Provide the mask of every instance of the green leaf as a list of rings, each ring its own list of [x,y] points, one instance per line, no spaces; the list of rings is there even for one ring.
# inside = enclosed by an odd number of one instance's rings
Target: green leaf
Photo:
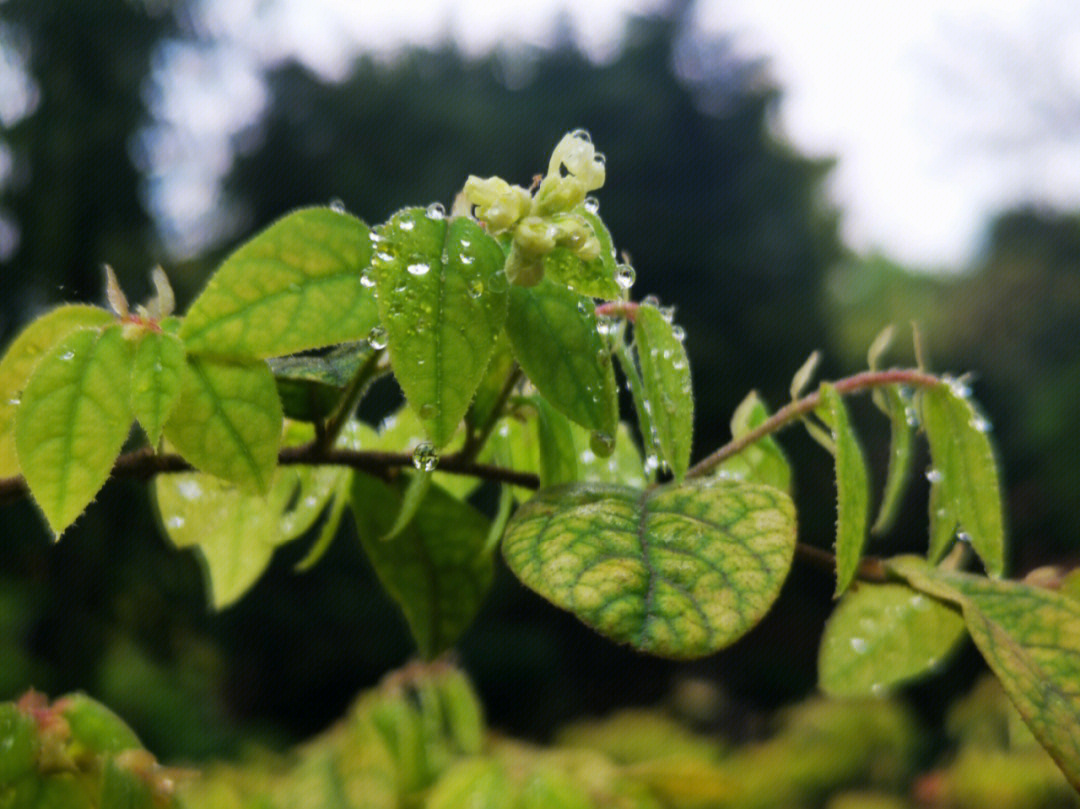
[[[493,412],[499,401],[500,396],[508,379],[515,368],[515,361],[504,331],[499,337],[491,359],[473,400],[468,416],[470,424],[476,427],[484,426],[493,416]]]
[[[158,332],[148,331],[141,337],[135,352],[131,384],[131,406],[145,433],[151,446],[157,446],[162,430],[180,396],[185,357],[184,346],[177,337]]]
[[[837,490],[837,526],[836,549],[837,581],[836,596],[842,594],[854,580],[866,541],[869,503],[869,489],[867,473],[861,450],[842,399],[832,385],[825,383],[820,386],[821,405],[818,412],[830,427],[836,448],[835,459]]]
[[[598,332],[593,301],[546,280],[531,288],[511,286],[507,332],[516,358],[528,377],[548,402],[570,419],[589,429],[608,436],[614,436],[618,420],[616,384],[610,356]]]
[[[281,437],[283,417],[272,374],[264,361],[235,362],[189,356],[184,370],[180,398],[164,430],[164,435],[180,454],[196,468],[255,491],[267,493],[272,483]]]
[[[578,479],[578,456],[570,421],[539,396],[530,399],[537,412],[536,424],[539,453],[539,471],[542,488],[573,481]]]
[[[9,346],[0,361],[0,477],[17,476],[20,472],[15,445],[15,414],[24,389],[34,369],[41,358],[61,340],[77,329],[101,328],[115,321],[115,317],[101,308],[84,305],[67,305],[53,310],[29,323]]]
[[[409,476],[409,481],[401,498],[400,507],[393,524],[385,535],[379,538],[383,541],[391,541],[399,535],[409,524],[427,495],[432,482],[432,472],[421,470]]]
[[[635,341],[645,397],[647,401],[663,458],[670,466],[676,480],[682,480],[688,467],[692,444],[693,418],[693,397],[688,360],[682,341],[676,337],[675,329],[654,305],[640,305],[635,320]]]
[[[374,350],[368,342],[356,342],[337,347],[321,356],[314,356],[309,354],[271,359],[269,365],[274,376],[285,417],[291,419],[309,422],[321,421],[331,415],[339,403],[347,387],[362,365],[367,362]]]
[[[262,358],[282,355],[332,344],[363,339],[378,322],[373,292],[361,283],[361,274],[370,263],[373,245],[367,225],[352,216],[326,208],[308,208],[286,215],[240,247],[226,259],[185,316],[180,334],[189,352],[240,358]]]
[[[516,415],[510,415],[500,420],[484,450],[483,458],[498,465],[524,472],[539,474],[540,464],[539,448],[534,436],[532,424]],[[519,486],[511,486],[511,490],[518,502],[525,502],[535,495],[535,491]]]
[[[517,510],[503,539],[503,553],[512,571],[530,588],[611,639],[660,656],[683,659],[706,656],[733,642],[758,622],[773,603],[791,565],[795,544],[795,512],[790,497],[772,487],[717,479],[696,480],[643,491],[610,484],[572,484],[545,490]]]
[[[765,436],[723,462],[717,468],[717,475],[767,484],[791,494],[791,468],[782,450],[772,436]],[[752,391],[735,410],[731,422],[732,439],[740,438],[755,429],[767,420],[770,414],[756,392]]]
[[[972,638],[1041,745],[1049,752],[1075,789],[1080,789],[1080,684],[1080,604],[1059,593],[1018,582],[994,580],[970,574],[934,568],[914,557],[903,557],[890,562],[890,569],[921,591],[959,606]]]
[[[891,430],[889,462],[883,497],[876,520],[870,530],[875,534],[885,533],[891,527],[899,511],[907,485],[910,479],[913,451],[914,427],[909,420],[910,404],[900,391],[899,386],[891,385],[881,390],[885,405],[885,411],[890,419]]]
[[[79,516],[108,479],[114,462],[129,434],[132,418],[128,395],[132,357],[131,348],[118,326],[101,330],[77,330],[59,342],[37,365],[26,386],[16,415],[15,443],[20,465],[32,494],[54,532],[59,535]]]
[[[159,476],[155,482],[155,497],[161,523],[167,535],[178,548],[197,547],[205,563],[211,603],[219,610],[235,602],[255,583],[269,564],[275,548],[301,535],[311,528],[348,474],[348,470],[331,467],[286,466],[280,469],[269,492],[264,495],[251,493],[210,475],[191,473]]]
[[[819,660],[819,679],[821,688],[831,695],[841,697],[880,696],[892,688],[932,672],[951,654],[965,635],[964,621],[956,611],[906,586],[898,584],[873,585],[861,583],[858,588],[846,593],[827,623],[821,644]]]
[[[478,512],[433,484],[408,526],[391,542],[380,541],[390,528],[401,502],[400,487],[394,488],[371,476],[356,472],[352,484],[352,506],[359,536],[381,582],[403,611],[421,655],[429,659],[452,645],[473,620],[492,580],[494,567],[491,555],[483,553],[489,522]]]
[[[506,280],[502,271],[504,256],[499,245],[471,219],[460,217],[451,220],[427,214],[423,209],[404,209],[380,229],[383,238],[373,268],[378,291],[378,306],[394,373],[410,405],[416,410],[437,449],[446,445],[456,431],[484,375],[506,318]]]
[[[959,530],[967,536],[991,576],[1000,576],[1004,572],[1005,540],[1003,514],[997,468],[985,421],[956,384],[941,384],[921,391],[922,422],[929,442],[933,471],[932,476],[941,489],[937,507],[945,510],[944,521],[954,520]]]

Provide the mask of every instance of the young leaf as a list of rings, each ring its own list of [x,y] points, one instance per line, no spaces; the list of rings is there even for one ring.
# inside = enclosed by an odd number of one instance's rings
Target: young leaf
[[[373,245],[367,225],[352,216],[326,208],[301,209],[283,217],[240,247],[226,259],[185,316],[180,334],[189,352],[236,358],[261,358],[283,355],[327,345],[363,339],[378,322],[374,294],[361,283],[361,275],[371,262]]]
[[[540,452],[530,423],[513,416],[506,416],[499,422],[486,446],[482,457],[486,460],[508,468],[539,474],[540,464]],[[533,497],[536,492],[523,487],[511,486],[511,491],[518,502],[525,502]]]
[[[772,436],[765,436],[720,464],[716,474],[749,481],[764,483],[791,494],[791,469],[784,453]],[[737,439],[755,429],[768,419],[770,414],[756,392],[752,391],[735,410],[731,420],[732,437]]]
[[[614,436],[618,421],[616,384],[610,356],[598,332],[594,305],[590,300],[546,280],[531,288],[511,286],[507,331],[515,356],[525,373],[548,402],[573,421],[597,433],[610,437]]]
[[[493,415],[507,381],[515,367],[515,361],[504,331],[498,339],[491,359],[475,395],[467,417],[470,424],[476,427],[484,426]]]
[[[912,556],[892,560],[889,569],[923,592],[959,606],[971,636],[1034,735],[1054,759],[1075,789],[1080,789],[1080,692],[1080,604],[1067,597],[1049,590],[1017,582],[987,579],[981,576],[935,568]]]
[[[898,584],[873,585],[861,584],[858,589],[846,593],[827,623],[821,644],[819,660],[819,684],[826,693],[840,697],[880,696],[892,688],[931,672],[952,653],[965,634],[963,618],[956,611],[906,586]]]
[[[849,420],[846,407],[841,397],[832,385],[823,382],[820,389],[821,405],[818,412],[831,428],[836,449],[835,459],[837,490],[837,526],[836,549],[837,580],[836,597],[844,592],[854,579],[866,542],[869,501],[869,489],[866,469],[859,443]]]
[[[910,475],[913,452],[914,427],[910,422],[908,416],[910,404],[900,392],[899,387],[893,385],[879,390],[882,394],[891,426],[890,451],[886,481],[883,497],[877,517],[870,531],[875,534],[884,533],[890,528],[900,508]]]
[[[110,313],[100,308],[86,305],[67,305],[53,310],[33,321],[14,339],[0,360],[0,478],[21,474],[15,447],[15,415],[25,387],[34,369],[41,358],[61,340],[77,329],[101,328],[116,320]]]
[[[325,419],[333,413],[346,389],[360,368],[371,356],[374,350],[368,342],[356,342],[337,347],[321,356],[307,354],[272,359],[268,361],[274,376],[285,417],[290,419],[311,422]]]
[[[635,340],[645,397],[648,402],[663,458],[670,466],[676,480],[682,480],[688,467],[692,443],[693,417],[693,398],[688,360],[682,341],[677,338],[673,327],[655,306],[642,305],[638,308],[635,323]]]
[[[795,512],[790,497],[772,487],[716,479],[696,480],[643,491],[610,484],[571,484],[544,490],[516,511],[503,538],[503,553],[512,571],[530,588],[611,639],[660,656],[682,659],[704,657],[733,642],[759,621],[775,599],[791,565],[795,543]]]
[[[22,395],[22,401],[16,413],[15,444],[20,465],[31,492],[53,530],[58,536],[79,516],[108,479],[113,464],[129,432],[132,420],[128,393],[132,358],[131,348],[118,326],[99,330],[77,330],[62,340],[38,362]]]
[[[307,531],[314,523],[339,486],[348,471],[331,467],[314,468],[291,466],[280,469],[269,492],[264,495],[252,494],[218,478],[200,473],[161,475],[155,481],[156,501],[162,527],[177,548],[197,547],[205,563],[210,600],[216,609],[222,609],[238,600],[258,579],[269,564],[275,548]]]
[[[352,484],[352,506],[359,536],[381,582],[403,611],[421,655],[430,659],[453,644],[473,619],[492,580],[494,567],[491,555],[483,553],[489,524],[479,512],[435,486],[431,487],[412,520],[392,542],[378,540],[390,529],[401,500],[400,491],[371,476],[356,472]]]
[[[808,386],[820,362],[821,356],[819,351],[815,350],[808,357],[796,372],[793,377],[790,387],[791,396],[793,400],[798,398]]]
[[[184,346],[177,337],[158,332],[147,331],[140,340],[135,351],[131,385],[131,406],[151,445],[156,446],[160,438],[163,427],[180,395],[185,358]]]
[[[283,417],[272,374],[264,361],[231,362],[202,357],[188,357],[184,370],[180,397],[170,419],[165,425],[164,435],[182,456],[197,468],[248,489],[264,493],[269,490],[275,469],[281,437]]]
[[[462,217],[449,220],[428,214],[422,209],[404,209],[381,229],[383,239],[373,269],[378,291],[378,306],[394,373],[410,405],[416,410],[437,449],[446,445],[456,431],[484,375],[506,318],[506,298],[502,248],[472,220]]]
[[[928,440],[933,468],[932,476],[941,489],[937,507],[946,509],[946,519],[954,517],[959,530],[967,535],[990,575],[1002,576],[1005,564],[1005,534],[998,474],[993,451],[985,426],[986,422],[956,385],[944,383],[922,391],[921,398],[922,421]]]
[[[391,541],[399,535],[411,521],[420,506],[426,497],[432,482],[432,472],[421,470],[410,476],[408,484],[401,498],[401,504],[393,524],[385,535],[379,538],[383,541]]]
[[[539,396],[535,396],[530,400],[537,411],[536,427],[539,451],[539,471],[542,488],[562,483],[571,482],[578,479],[577,451],[570,421]]]

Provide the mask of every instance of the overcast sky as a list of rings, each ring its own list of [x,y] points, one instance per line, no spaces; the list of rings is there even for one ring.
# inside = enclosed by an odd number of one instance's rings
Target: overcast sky
[[[699,0],[695,22],[704,31],[735,34],[742,53],[768,57],[774,77],[785,90],[779,123],[788,138],[805,153],[839,157],[829,192],[844,211],[844,237],[859,250],[880,249],[902,261],[920,266],[954,266],[972,257],[988,214],[1018,201],[1035,200],[1080,208],[1080,111],[1080,10],[1076,0],[831,0],[822,4],[795,0]],[[547,44],[559,11],[568,13],[586,50],[597,59],[612,56],[627,14],[657,8],[659,0],[533,0],[510,3],[498,0],[235,0],[207,4],[209,27],[230,33],[241,45],[245,59],[219,64],[203,55],[185,81],[211,86],[230,100],[211,114],[196,92],[173,93],[168,116],[201,129],[205,142],[198,152],[203,167],[195,167],[160,200],[167,212],[182,219],[206,208],[206,187],[229,157],[217,134],[248,120],[263,103],[255,68],[287,56],[297,56],[328,77],[340,76],[360,49],[388,54],[408,43],[433,44],[450,32],[468,52],[479,53],[499,43]],[[256,6],[264,12],[253,22]]]

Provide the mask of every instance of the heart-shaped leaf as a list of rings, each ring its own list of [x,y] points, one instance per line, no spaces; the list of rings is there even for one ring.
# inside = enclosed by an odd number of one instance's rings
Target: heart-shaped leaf
[[[132,417],[128,394],[133,351],[117,326],[98,330],[78,330],[68,335],[40,360],[26,386],[16,414],[15,443],[20,466],[32,494],[54,532],[59,535],[78,517],[108,479],[114,462],[130,430]]]
[[[795,512],[790,497],[769,486],[708,478],[643,491],[610,484],[572,484],[545,490],[521,507],[508,524],[502,548],[510,568],[530,588],[611,639],[657,655],[685,659],[705,656],[733,642],[758,622],[775,599],[791,565],[795,543]]]
[[[164,430],[165,437],[193,466],[251,490],[265,493],[270,488],[280,445],[283,416],[273,376],[265,361],[225,361],[196,356],[188,358],[184,370],[180,398]]]
[[[404,209],[380,229],[382,240],[372,268],[378,291],[378,306],[394,373],[408,401],[421,418],[432,442],[439,448],[447,444],[456,431],[484,375],[506,318],[506,280],[503,271],[504,256],[500,246],[472,220],[461,216],[448,221],[441,215],[432,215],[422,209]]]
[[[31,322],[12,342],[0,360],[0,477],[8,477],[20,474],[15,444],[15,414],[30,375],[42,357],[62,339],[76,329],[101,328],[115,321],[115,317],[103,309],[86,305],[70,305],[57,308]]]
[[[1080,668],[1080,603],[1062,594],[1020,582],[996,580],[930,566],[915,557],[904,557],[890,561],[890,569],[918,590],[959,606],[972,638],[1039,742],[1046,748],[1074,787],[1080,790]]]
[[[898,584],[860,584],[858,589],[846,593],[827,623],[821,646],[819,660],[819,680],[821,688],[829,694],[842,697],[881,696],[894,687],[933,671],[954,650],[965,634],[963,619],[956,611],[908,587]]]
[[[367,226],[355,217],[327,208],[308,208],[286,215],[240,247],[226,259],[187,313],[180,334],[189,352],[228,357],[261,358],[283,355],[327,345],[363,339],[378,322],[374,294],[361,283],[362,272],[369,266],[374,247]]]
[[[473,619],[492,580],[494,567],[491,554],[484,552],[489,523],[482,514],[434,485],[430,486],[408,525],[390,541],[381,540],[390,530],[401,507],[402,495],[400,490],[364,473],[356,472],[353,479],[352,506],[359,536],[381,582],[403,611],[421,655],[429,659],[452,645]]]
[[[515,356],[525,373],[548,402],[578,424],[609,437],[614,438],[618,420],[615,378],[610,355],[598,332],[593,301],[546,280],[531,288],[516,286],[511,287],[507,331]]]

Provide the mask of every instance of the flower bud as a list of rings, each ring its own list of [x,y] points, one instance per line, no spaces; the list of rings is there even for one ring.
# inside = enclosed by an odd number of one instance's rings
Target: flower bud
[[[586,196],[586,189],[582,182],[574,177],[562,177],[556,174],[545,178],[538,189],[533,206],[534,212],[542,215],[569,211],[581,204]]]
[[[514,231],[514,243],[525,253],[541,256],[551,252],[555,248],[558,229],[552,222],[537,216],[527,216],[520,221]]]
[[[484,179],[471,175],[466,182],[463,192],[467,201],[477,208],[476,217],[487,224],[489,232],[496,234],[509,229],[528,212],[531,200],[527,190],[518,186],[512,186],[500,177],[493,177]]]
[[[586,192],[601,188],[605,182],[606,170],[604,155],[596,153],[594,146],[581,130],[565,134],[556,147],[550,160],[548,173],[549,177],[561,177],[561,168],[565,167],[566,171],[582,183]]]

